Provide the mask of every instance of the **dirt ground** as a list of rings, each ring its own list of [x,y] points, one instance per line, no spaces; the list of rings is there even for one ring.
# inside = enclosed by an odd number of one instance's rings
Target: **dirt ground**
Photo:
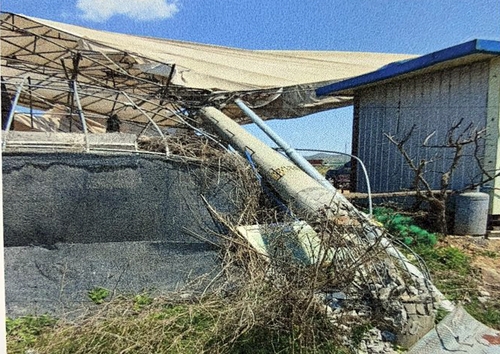
[[[446,245],[453,246],[458,248],[471,257],[472,261],[472,266],[478,270],[480,284],[479,285],[480,289],[489,293],[491,297],[500,299],[500,236],[487,238],[479,237],[457,236],[449,236],[439,243]]]

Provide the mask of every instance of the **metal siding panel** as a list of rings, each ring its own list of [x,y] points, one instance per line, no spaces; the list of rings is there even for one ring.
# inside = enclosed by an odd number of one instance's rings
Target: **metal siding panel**
[[[399,137],[400,139],[407,135],[413,126],[414,124],[421,125],[420,119],[421,113],[422,81],[420,80],[412,80],[413,82],[408,86],[409,90],[407,93],[408,95],[408,105],[402,109],[402,117],[401,132]],[[403,172],[400,188],[407,189],[411,187],[414,179],[414,174],[408,166],[406,162],[403,159],[401,168]],[[409,155],[418,161],[418,149],[415,145],[416,137],[415,135],[418,135],[418,131],[411,137],[406,144],[405,148]]]
[[[446,125],[446,120],[439,119],[440,108],[439,107],[442,102],[441,100],[440,93],[442,74],[437,72],[436,74],[432,75],[433,79],[432,84],[428,88],[429,95],[431,96],[431,102],[428,108],[426,130],[421,139],[422,143],[430,134],[434,133],[434,135],[430,138],[428,143],[429,145],[442,143],[444,137],[441,127]],[[421,147],[423,158],[427,161],[432,161],[428,166],[426,174],[426,178],[434,188],[439,188],[439,179],[435,178],[443,171],[444,160],[439,157],[439,153],[436,149],[428,147],[429,148]]]
[[[439,72],[432,76],[432,81],[429,88],[430,101],[429,105],[427,109],[427,120],[426,133],[423,139],[425,139],[436,130],[436,122],[438,121],[441,114],[441,92],[442,72]],[[424,152],[424,158],[428,161],[434,159],[435,152],[434,149],[428,148],[423,148]],[[440,162],[436,161],[433,168],[439,170],[441,169]]]
[[[373,184],[372,188],[381,189],[381,180],[379,177],[379,171],[377,158],[378,154],[376,148],[378,140],[376,132],[378,122],[381,118],[381,110],[383,107],[383,102],[381,102],[381,91],[372,89],[370,90],[366,90],[360,97],[360,148],[358,156],[366,165],[367,171],[370,179]],[[366,183],[363,175],[358,173],[357,182],[360,192],[366,192]]]
[[[399,126],[399,131],[397,137],[399,141],[408,134],[409,129],[411,129],[411,125],[409,125],[409,122],[414,122],[414,110],[418,101],[419,83],[413,80],[410,85],[406,85],[406,83],[402,84],[408,88],[408,91],[406,93],[408,100],[408,104],[403,107],[401,111],[401,116]],[[408,181],[410,177],[410,172],[405,161],[402,158],[400,168],[401,178],[399,188],[404,189],[408,188]],[[409,142],[406,147],[411,157],[412,155],[412,151],[411,142]]]
[[[461,99],[460,112],[460,119],[463,118],[462,129],[464,129],[471,123],[477,125],[475,122],[474,117],[471,117],[470,102],[471,104],[471,66],[461,67],[460,76],[460,95]],[[471,169],[470,163],[466,165],[464,159],[474,158],[473,151],[473,145],[464,147],[463,154],[464,158],[462,158],[452,179],[451,185],[453,189],[461,189],[464,185],[469,185],[473,182],[468,177],[468,173]]]
[[[414,82],[402,82],[399,99],[401,103],[399,108],[397,125],[395,130],[394,135],[396,139],[400,139],[406,133],[406,129],[405,122],[408,118],[408,113],[409,109],[413,104],[415,97],[415,93]],[[395,146],[393,146],[395,154],[395,163],[397,164],[397,168],[395,168],[396,179],[397,181],[395,187],[399,190],[405,188],[404,182],[406,179],[407,170],[407,166],[402,156],[399,152]]]
[[[419,78],[422,83],[419,107],[420,107],[418,117],[420,118],[416,136],[413,142],[415,149],[415,153],[418,161],[422,160],[431,161],[429,149],[423,148],[422,145],[427,136],[433,131],[433,124],[431,125],[433,118],[430,113],[430,110],[432,106],[432,97],[431,97],[434,78],[437,75],[430,75],[428,74]],[[431,167],[427,171],[431,169],[435,169],[435,163],[431,163],[427,166]]]
[[[383,124],[381,128],[381,133],[382,139],[379,145],[381,146],[383,155],[385,157],[386,161],[384,165],[383,178],[384,182],[382,191],[392,191],[399,190],[400,174],[401,173],[399,160],[401,156],[394,145],[384,135],[384,133],[391,134],[395,134],[400,116],[400,96],[401,84],[399,83],[389,86],[387,89],[386,104],[386,113]]]
[[[359,155],[367,165],[374,192],[401,190],[411,187],[414,175],[396,148],[383,134],[388,133],[401,140],[415,123],[418,129],[407,144],[407,151],[417,161],[423,158],[427,160],[436,159],[434,163],[430,164],[427,176],[433,187],[438,189],[440,173],[447,170],[451,161],[452,154],[442,150],[424,149],[420,146],[427,135],[436,130],[430,142],[434,144],[444,144],[449,127],[460,119],[464,118],[462,129],[470,122],[480,125],[485,123],[488,80],[488,63],[481,62],[466,66],[420,76],[412,79],[373,87],[360,92],[360,116],[364,122],[360,126],[360,138],[365,141]],[[480,171],[475,167],[471,169],[471,151],[468,151],[469,155],[460,166],[453,180],[453,187],[462,188]],[[358,176],[362,190],[366,190],[365,184]]]
[[[365,132],[365,126],[366,116],[369,110],[363,105],[366,100],[363,95],[358,95],[358,112],[357,110],[358,118],[358,134],[357,138],[358,142],[357,151],[357,156],[361,158],[364,153],[363,147],[364,143],[363,135]],[[362,189],[360,183],[360,176],[359,171],[356,175],[356,191],[360,192]]]
[[[477,98],[475,97],[478,93],[476,83],[473,78],[475,72],[475,68],[471,65],[469,69],[469,78],[468,82],[469,88],[468,107],[467,110],[469,114],[470,121],[474,122],[475,129],[479,130],[484,129],[485,125],[485,121],[477,113]],[[473,144],[470,148],[471,159],[474,161],[473,168],[468,167],[465,159],[463,167],[465,172],[465,176],[467,181],[469,185],[474,183],[477,181],[479,169],[477,163],[475,163],[476,159],[474,155],[475,151],[475,147]]]
[[[477,117],[475,117],[471,108],[472,104],[472,82],[471,77],[472,73],[470,67],[461,67],[459,75],[459,85],[456,92],[453,93],[459,97],[458,109],[460,110],[456,119],[463,119],[462,125],[456,133],[463,132],[468,125],[473,123],[473,130],[481,122],[477,122]],[[476,164],[471,162],[474,158],[474,145],[464,146],[463,157],[459,166],[454,174],[452,181],[452,187],[455,189],[460,189],[467,185],[470,185],[473,181],[474,172],[476,168]],[[470,163],[465,163],[466,161]]]
[[[363,149],[363,153],[360,158],[364,161],[372,161],[370,153],[371,153],[369,147],[371,143],[370,138],[371,140],[371,123],[374,118],[374,112],[376,108],[372,107],[369,111],[365,121],[365,125]],[[365,181],[363,179],[359,179],[359,184],[362,191],[366,191]],[[367,168],[369,174],[371,175],[371,167],[370,164]]]
[[[367,98],[363,95],[360,95],[359,106],[359,138],[358,153],[358,157],[363,160],[363,156],[365,156],[366,132],[367,128],[366,127],[366,123],[368,118],[367,115],[370,114],[370,109],[366,105]],[[358,173],[356,182],[358,191],[363,191],[363,186],[361,181],[360,174]]]
[[[370,107],[370,97],[368,93],[364,92],[363,94],[360,94],[359,107],[359,147],[358,156],[363,162],[366,161],[367,154],[366,150],[367,142],[367,136],[368,132],[367,123],[372,113],[372,107]],[[357,183],[358,191],[365,191],[365,185],[362,177],[358,172],[357,179]]]
[[[484,166],[490,171],[496,171],[500,170],[500,147],[499,143],[500,121],[500,58],[495,58],[489,63],[488,72],[488,84],[487,107],[487,126],[488,132],[485,144],[485,151]],[[487,185],[492,188],[490,194],[491,198],[490,211],[493,215],[500,215],[500,187],[500,178],[496,178]]]
[[[460,108],[462,100],[460,89],[461,89],[461,83],[460,78],[461,72],[460,68],[455,68],[450,71],[449,97],[448,104],[447,119],[442,121],[438,128],[439,135],[437,136],[436,143],[441,145],[445,142],[447,133],[452,125],[455,125],[461,119],[461,108]],[[449,169],[451,156],[451,151],[444,149],[440,149],[440,153],[443,163],[442,171],[446,171]],[[432,187],[437,188],[439,185],[435,179]]]
[[[488,62],[481,62],[473,64],[471,71],[471,92],[470,113],[475,119],[478,125],[478,129],[485,129],[487,125],[487,103],[488,81],[488,75],[489,67]],[[474,182],[479,182],[482,177],[482,172],[476,163],[474,172],[475,176]],[[485,146],[485,139],[483,139],[479,147],[479,153],[481,157],[484,156]],[[483,158],[480,159],[483,161]]]
[[[377,188],[382,190],[382,186],[383,182],[381,177],[380,179],[380,156],[378,148],[378,143],[379,141],[377,131],[378,131],[381,118],[383,116],[385,107],[385,92],[381,90],[377,90],[373,92],[375,96],[374,101],[378,104],[374,110],[370,126],[370,143],[368,147],[369,151],[369,161],[373,161],[370,165],[370,175],[374,176],[378,182]],[[366,191],[366,185],[365,188]]]
[[[439,87],[441,79],[441,75],[437,73],[433,75],[429,75],[429,84],[426,88],[427,95],[429,96],[429,102],[426,108],[425,119],[426,123],[425,127],[425,131],[422,132],[419,142],[422,146],[423,142],[429,135],[438,130],[439,124],[441,122],[436,115],[436,107],[439,103]],[[426,173],[426,179],[433,182],[430,183],[435,185],[436,181],[435,175],[441,171],[440,161],[435,158],[436,153],[435,149],[422,147],[420,148],[421,154],[421,158],[427,161],[433,161],[428,164],[428,167]]]
[[[377,175],[379,183],[378,188],[383,191],[384,187],[384,180],[383,176],[384,168],[384,164],[382,152],[381,150],[382,134],[381,132],[386,109],[386,91],[377,90],[378,96],[377,98],[378,102],[384,102],[377,110],[377,114],[373,122],[371,133],[371,143],[370,147],[373,153],[373,161],[376,161],[373,165],[373,171],[372,173]]]
[[[441,122],[442,126],[448,127],[452,119],[451,115],[450,106],[450,96],[452,81],[452,75],[449,70],[441,72],[441,78],[439,98],[438,102],[439,108],[439,115],[436,120],[437,122]],[[437,133],[435,137],[432,142],[436,144],[444,139],[444,134],[441,129],[437,129],[439,127],[436,123],[436,127]],[[441,158],[439,164],[441,171],[444,171],[446,164],[445,158]]]

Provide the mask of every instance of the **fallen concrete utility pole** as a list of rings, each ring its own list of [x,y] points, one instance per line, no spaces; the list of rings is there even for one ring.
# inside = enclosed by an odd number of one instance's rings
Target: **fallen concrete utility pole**
[[[235,102],[249,118],[277,144],[282,148],[286,155],[310,176],[321,184],[325,188],[335,193],[336,191],[332,184],[325,179],[307,160],[276,134],[262,119],[243,103],[240,99],[236,99]]]
[[[259,167],[259,171],[264,175],[284,200],[291,204],[296,208],[310,212],[315,213],[327,206],[332,210],[332,214],[339,215],[354,215],[365,220],[365,227],[372,238],[378,237],[384,232],[372,224],[367,216],[359,211],[347,200],[343,194],[335,190],[332,192],[326,189],[317,181],[305,173],[291,161],[253,136],[222,112],[212,107],[208,107],[201,110],[206,119],[214,125],[222,136],[241,152],[249,151],[255,164]],[[412,274],[420,278],[425,278],[419,269],[409,262],[404,255],[391,245],[389,240],[385,240],[384,245],[390,255],[405,261],[405,265]],[[451,306],[446,300],[444,306]]]
[[[216,108],[208,107],[199,110],[205,120],[211,124],[221,137],[242,153],[249,152],[253,160],[258,167],[260,172],[279,194],[281,198],[296,210],[300,210],[310,215],[317,215],[326,208],[330,213],[329,217],[350,216],[361,221],[365,236],[373,242],[379,241],[389,255],[397,259],[416,282],[427,288],[421,291],[428,292],[438,302],[439,306],[448,310],[452,310],[453,306],[430,282],[417,267],[410,263],[403,254],[396,249],[389,240],[383,237],[384,231],[373,224],[367,216],[359,211],[338,191],[325,188],[317,181],[304,172],[291,161],[281,154],[275,151],[264,143],[250,134],[238,124]],[[428,331],[432,325],[427,319],[427,324],[423,326],[419,325],[420,329],[413,335],[412,342],[416,341]]]
[[[345,198],[332,187],[332,190],[327,190],[317,181],[302,171],[298,166],[281,154],[273,150],[263,142],[253,136],[222,112],[212,107],[200,109],[203,115],[216,129],[221,137],[242,153],[249,152],[253,160],[265,178],[269,181],[284,200],[291,204],[295,208],[315,213],[326,206],[335,207],[334,213],[347,215],[355,210]]]

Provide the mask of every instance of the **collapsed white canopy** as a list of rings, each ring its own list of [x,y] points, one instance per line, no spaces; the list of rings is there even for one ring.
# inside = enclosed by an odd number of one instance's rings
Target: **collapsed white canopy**
[[[23,89],[20,103],[45,110],[56,104],[68,105],[75,100],[67,81],[76,80],[83,111],[105,116],[119,111],[120,118],[134,122],[148,122],[147,114],[160,125],[176,125],[178,121],[172,112],[212,105],[223,109],[225,113],[240,122],[245,122],[244,116],[232,102],[237,97],[241,97],[265,119],[296,117],[327,109],[351,104],[351,97],[325,97],[320,99],[315,96],[314,89],[325,84],[370,72],[392,62],[413,57],[406,55],[352,52],[288,51],[255,51],[106,32],[9,13],[2,13],[0,17],[1,31],[1,62],[2,76],[11,95],[22,77],[29,76],[29,89]]]

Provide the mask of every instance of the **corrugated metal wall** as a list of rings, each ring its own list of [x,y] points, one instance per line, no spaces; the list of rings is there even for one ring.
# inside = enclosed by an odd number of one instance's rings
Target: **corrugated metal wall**
[[[416,163],[422,159],[433,162],[428,164],[426,171],[427,180],[432,183],[432,188],[438,188],[439,184],[440,172],[446,171],[451,162],[449,149],[423,148],[422,143],[427,136],[436,131],[427,144],[434,145],[443,145],[450,127],[463,118],[460,133],[471,122],[479,129],[484,128],[486,124],[488,81],[488,62],[479,62],[423,75],[405,80],[400,80],[359,91],[357,103],[354,108],[359,117],[359,140],[358,155],[366,164],[372,186],[372,192],[398,191],[410,188],[415,175],[410,169],[400,153],[384,134],[390,134],[400,141],[416,123],[416,127],[410,139],[404,146]],[[480,171],[474,160],[473,146],[465,150],[466,155],[453,177],[452,188],[460,189],[480,178]],[[361,192],[366,191],[365,178],[358,173],[357,190]]]

